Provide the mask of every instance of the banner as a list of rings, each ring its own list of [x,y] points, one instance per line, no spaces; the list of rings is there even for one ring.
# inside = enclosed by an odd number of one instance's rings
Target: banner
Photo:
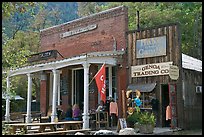
[[[95,76],[96,83],[98,88],[98,93],[99,91],[101,100],[103,100],[105,104],[106,98],[106,83],[105,85],[106,77],[105,68],[105,64],[102,65],[102,66]]]

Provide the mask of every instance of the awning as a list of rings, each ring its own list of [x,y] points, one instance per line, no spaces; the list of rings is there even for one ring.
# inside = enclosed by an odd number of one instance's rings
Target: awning
[[[157,83],[151,83],[149,84],[130,84],[127,89],[128,90],[130,90],[135,91],[136,89],[140,91],[141,92],[150,92],[155,88],[156,84]]]
[[[17,100],[24,100],[24,98],[23,98],[19,95],[17,95],[13,97],[12,100],[14,99]],[[4,94],[2,94],[2,99],[6,99],[6,95]],[[9,98],[11,98],[10,95]]]

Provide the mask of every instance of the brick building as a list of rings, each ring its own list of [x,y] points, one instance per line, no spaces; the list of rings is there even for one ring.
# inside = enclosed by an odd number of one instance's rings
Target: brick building
[[[32,75],[40,75],[40,110],[42,114],[46,116],[49,106],[52,106],[52,120],[53,122],[57,114],[56,113],[56,105],[62,105],[62,110],[66,111],[68,105],[78,104],[83,113],[83,128],[89,128],[89,111],[96,108],[99,103],[100,99],[95,82],[95,81],[90,82],[101,66],[104,62],[106,66],[106,83],[107,88],[106,95],[108,97],[110,96],[117,100],[119,107],[121,104],[121,90],[126,88],[126,81],[127,77],[126,70],[126,57],[125,53],[126,47],[126,33],[128,29],[128,12],[126,7],[121,6],[115,8],[85,17],[74,20],[66,23],[41,30],[40,37],[40,53],[33,55],[29,59],[33,64],[33,65],[15,70],[11,70],[10,76],[14,76],[18,75],[27,74],[28,80],[27,117],[26,122],[31,122],[31,111],[30,107],[31,103],[32,81]],[[118,115],[122,115],[121,110],[120,110]],[[38,64],[34,62],[38,60]],[[9,77],[7,82],[9,83]]]

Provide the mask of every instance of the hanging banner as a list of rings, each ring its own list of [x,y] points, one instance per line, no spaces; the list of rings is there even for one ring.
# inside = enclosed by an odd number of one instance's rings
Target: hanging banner
[[[165,75],[169,75],[169,71],[170,65],[174,62],[165,62],[161,63],[149,64],[143,65],[131,66],[131,77],[143,77],[150,76]]]
[[[106,77],[105,68],[105,64],[102,65],[102,66],[95,76],[96,83],[98,88],[98,90],[100,94],[101,100],[103,100],[105,103],[106,99],[106,83],[105,85]]]

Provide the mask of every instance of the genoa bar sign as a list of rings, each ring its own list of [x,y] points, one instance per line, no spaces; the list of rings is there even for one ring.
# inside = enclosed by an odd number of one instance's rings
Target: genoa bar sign
[[[161,63],[149,64],[144,65],[132,66],[131,69],[131,77],[141,77],[150,76],[165,75],[169,75],[169,71],[170,65],[172,65],[173,62],[165,62]]]
[[[96,29],[97,28],[97,24],[91,24],[93,25],[89,25],[87,26],[82,28],[78,28],[64,33],[60,34],[60,37],[63,38],[67,37],[81,33]]]
[[[29,58],[28,56],[28,62],[31,62],[29,63],[37,61],[46,60],[52,58],[56,58],[57,56],[57,50],[48,50],[50,51],[46,51],[39,53],[31,55],[30,56]]]

